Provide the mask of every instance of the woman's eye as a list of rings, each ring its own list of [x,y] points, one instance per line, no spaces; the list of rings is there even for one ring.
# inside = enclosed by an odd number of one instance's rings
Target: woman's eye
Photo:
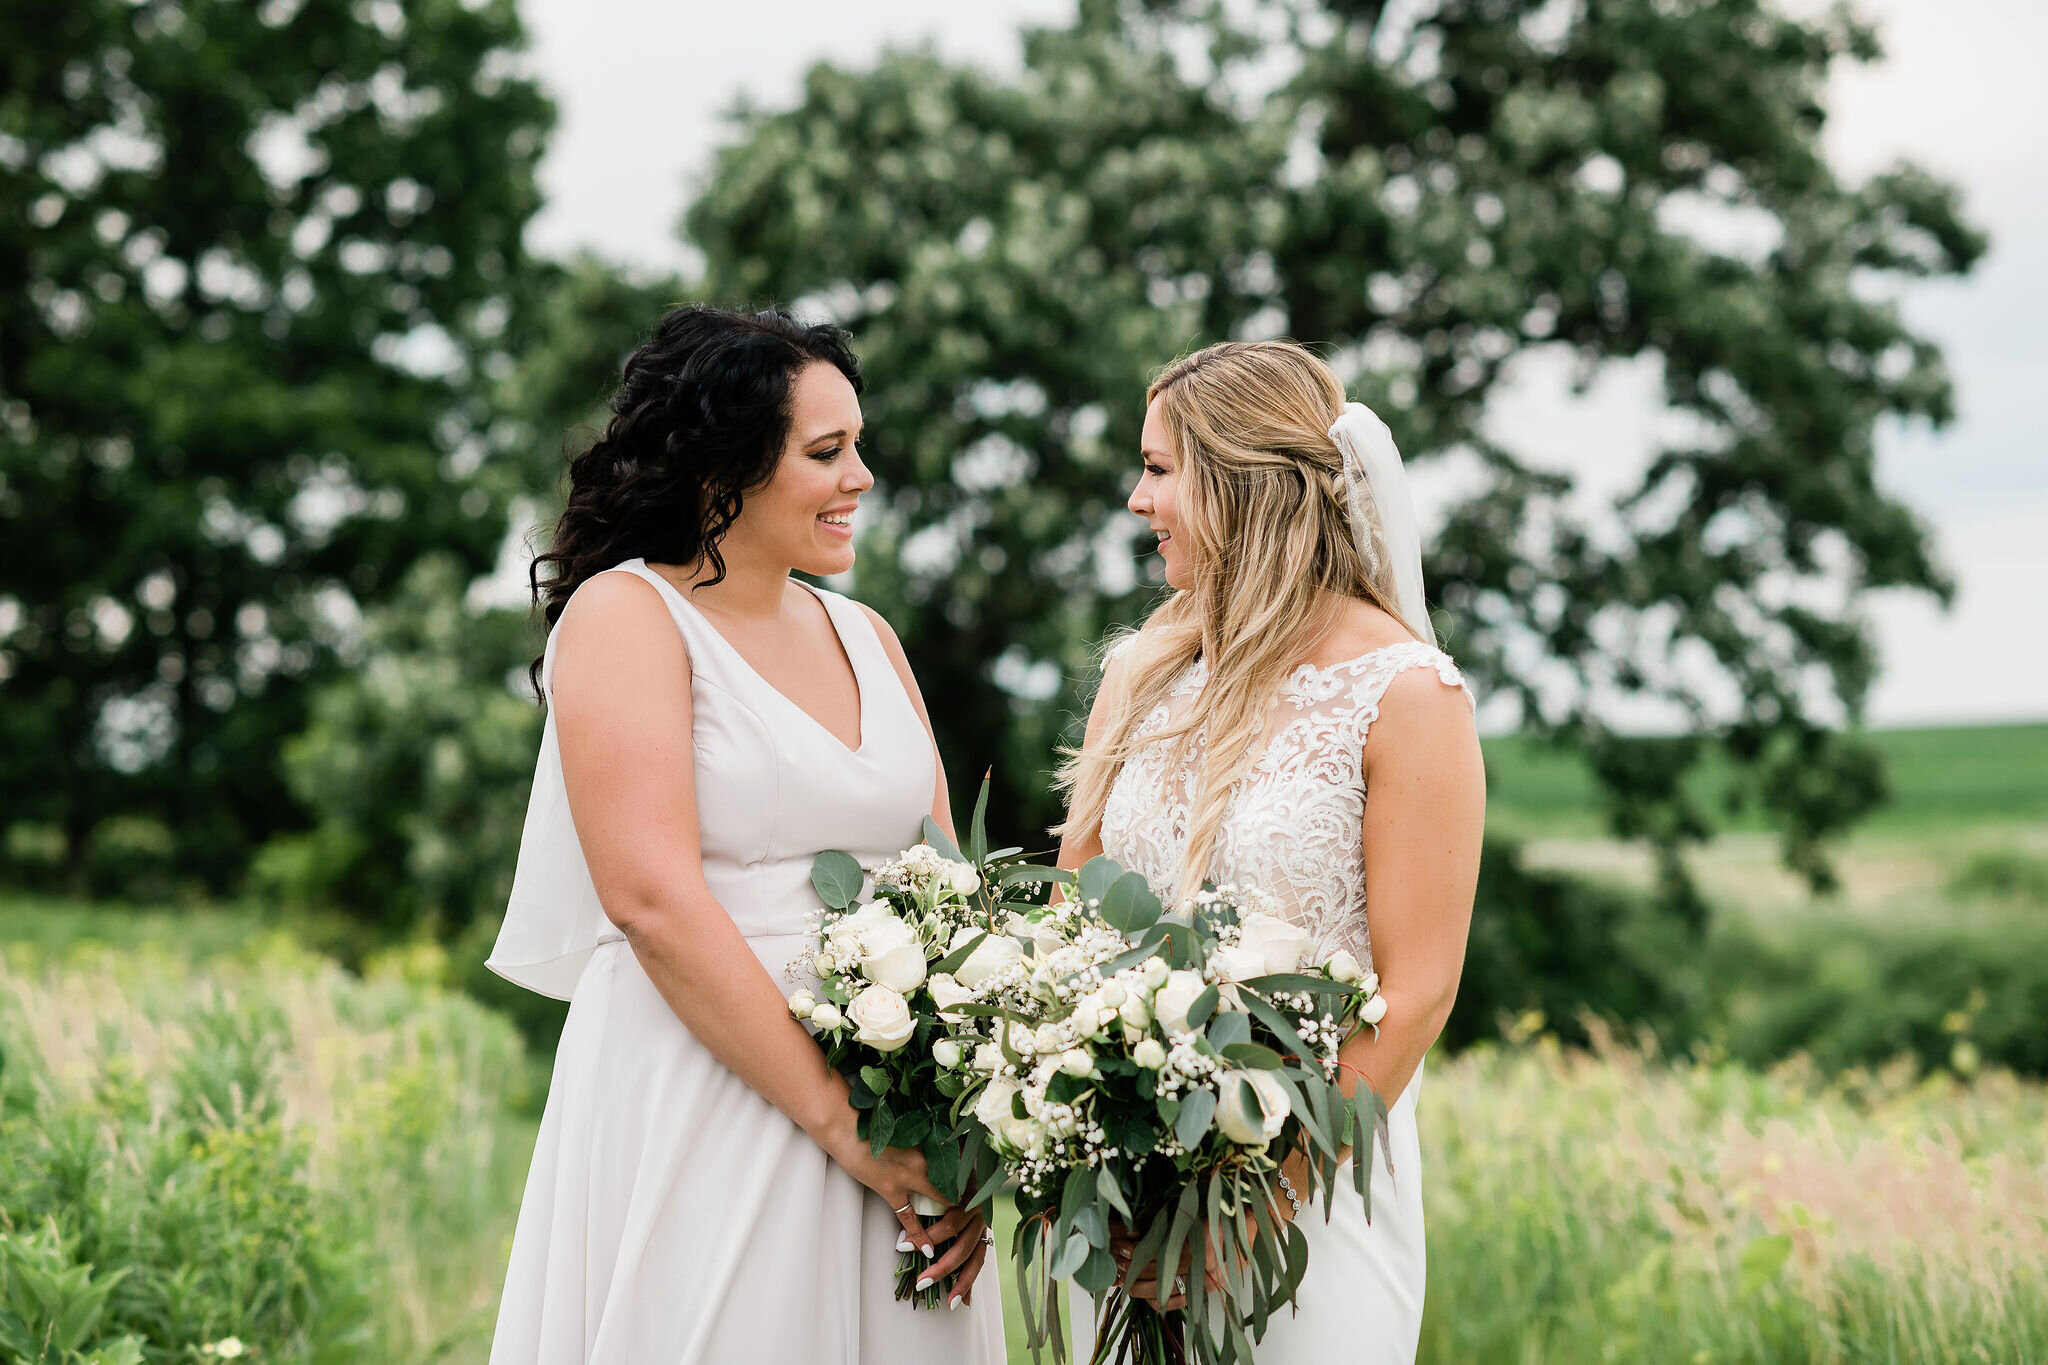
[[[1163,477],[1170,472],[1162,467],[1149,463],[1143,467],[1146,474],[1157,477]]]

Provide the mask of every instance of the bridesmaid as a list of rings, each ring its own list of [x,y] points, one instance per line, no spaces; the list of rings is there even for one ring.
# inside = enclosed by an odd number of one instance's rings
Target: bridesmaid
[[[493,1365],[708,1365],[736,1361],[1000,1362],[1003,1349],[999,1298],[977,1282],[990,1237],[981,1220],[954,1208],[927,1226],[910,1209],[913,1192],[937,1197],[920,1153],[892,1148],[875,1157],[857,1136],[847,1087],[785,1006],[787,964],[801,952],[812,858],[829,847],[876,859],[915,843],[925,813],[951,832],[947,793],[919,692],[895,635],[875,612],[790,577],[843,573],[854,563],[853,522],[872,478],[859,453],[861,374],[842,333],[773,311],[749,315],[692,305],[670,311],[627,362],[604,437],[572,463],[568,504],[531,576],[551,631],[534,677],[549,710],[508,914],[489,966],[516,983],[571,1002],[511,1253],[492,1355]],[[922,1249],[934,1277],[960,1272],[952,1311],[916,1311],[893,1298],[896,1252]]]

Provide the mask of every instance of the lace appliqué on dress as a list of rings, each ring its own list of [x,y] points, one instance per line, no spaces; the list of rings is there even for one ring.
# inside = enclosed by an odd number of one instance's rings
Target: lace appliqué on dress
[[[1285,679],[1256,765],[1233,789],[1210,872],[1212,881],[1255,885],[1278,899],[1285,913],[1312,934],[1315,962],[1344,947],[1370,969],[1371,955],[1365,903],[1363,746],[1385,691],[1397,675],[1414,667],[1433,667],[1444,684],[1471,694],[1453,660],[1422,642],[1403,642],[1328,667],[1300,666]],[[1172,895],[1189,832],[1192,791],[1206,745],[1206,730],[1195,730],[1176,768],[1171,741],[1146,746],[1119,772],[1105,806],[1100,837],[1107,855],[1142,875],[1162,897]],[[1196,705],[1206,680],[1206,662],[1198,657],[1137,729],[1139,738],[1155,733]]]

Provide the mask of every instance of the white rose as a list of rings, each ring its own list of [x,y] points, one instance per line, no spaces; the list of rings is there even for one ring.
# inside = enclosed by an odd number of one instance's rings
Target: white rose
[[[1377,1025],[1384,1017],[1387,1011],[1387,1004],[1383,996],[1375,995],[1365,1003],[1360,1015],[1361,1021],[1369,1025]]]
[[[830,1031],[841,1027],[845,1020],[839,1008],[830,1001],[817,1003],[810,1017],[810,1022],[823,1031]]]
[[[972,1111],[976,1119],[991,1130],[1000,1131],[1000,1125],[1012,1119],[1012,1099],[1019,1091],[1019,1085],[1009,1078],[998,1076],[989,1082],[978,1097]]]
[[[1151,1070],[1157,1070],[1166,1063],[1166,1050],[1158,1040],[1148,1037],[1137,1042],[1132,1055],[1134,1062],[1141,1067]]]
[[[810,1019],[818,1003],[809,990],[800,990],[789,999],[789,1007],[792,1014],[797,1020]]]
[[[1292,1108],[1285,1085],[1270,1072],[1259,1070],[1232,1070],[1220,1078],[1216,1122],[1223,1135],[1233,1141],[1247,1146],[1263,1146],[1278,1135]],[[1259,1122],[1253,1123],[1244,1111],[1244,1097],[1248,1094],[1260,1116]]]
[[[1344,984],[1353,984],[1362,980],[1364,976],[1363,969],[1352,954],[1347,950],[1339,948],[1331,957],[1326,965],[1331,979]]]
[[[1099,1035],[1107,1024],[1117,1018],[1117,1011],[1108,1005],[1099,992],[1083,997],[1077,1004],[1067,1020],[1078,1036],[1091,1037]]]
[[[876,984],[864,989],[850,1001],[846,1014],[856,1028],[855,1039],[884,1052],[892,1052],[907,1044],[914,1030],[914,1022],[903,996],[890,986]]]
[[[981,885],[981,880],[973,865],[966,862],[948,862],[946,866],[945,879],[951,889],[962,896],[969,896],[978,891]]]
[[[1142,1030],[1151,1023],[1151,1013],[1142,997],[1135,994],[1129,994],[1119,1008],[1119,1013],[1127,1026]]]
[[[1364,980],[1359,984],[1361,993],[1369,997],[1377,995],[1379,988],[1379,979],[1376,971],[1367,974]]]
[[[1074,1048],[1062,1053],[1059,1060],[1059,1070],[1071,1076],[1084,1077],[1091,1075],[1094,1070],[1094,1059],[1084,1049]]]
[[[1043,961],[1065,945],[1065,939],[1054,924],[1049,921],[1041,921],[1033,926],[1030,933],[1033,949],[1034,960]]]
[[[1035,1118],[1016,1119],[1012,1117],[1004,1119],[998,1126],[1001,1137],[1014,1149],[1026,1155],[1035,1156],[1043,1149],[1047,1135],[1045,1127]]]
[[[1020,913],[1013,911],[1008,914],[1005,924],[1005,930],[1011,937],[1029,938],[1036,926],[1028,917]]]
[[[1006,1064],[1006,1060],[999,1045],[994,1042],[984,1042],[978,1046],[971,1061],[972,1069],[992,1073],[1002,1069]]]
[[[923,948],[913,939],[876,954],[870,954],[862,964],[861,972],[870,981],[904,994],[925,983],[928,966]]]
[[[1221,980],[1227,982],[1242,982],[1268,973],[1267,959],[1257,948],[1241,945],[1218,949],[1211,957],[1211,962]]]
[[[837,971],[838,963],[835,957],[830,951],[820,950],[814,957],[814,967],[820,976],[831,976]]]
[[[960,1066],[963,1055],[962,1045],[956,1040],[948,1038],[938,1040],[933,1046],[932,1053],[934,1061],[943,1068],[949,1070],[956,1069]]]
[[[1034,1050],[1041,1054],[1053,1054],[1063,1050],[1064,1041],[1060,1027],[1053,1023],[1046,1023],[1038,1027],[1034,1035]]]
[[[1259,953],[1264,961],[1266,974],[1296,972],[1311,946],[1310,936],[1302,927],[1278,916],[1255,912],[1245,916],[1242,920],[1240,946]]]
[[[1143,1027],[1134,1026],[1127,1022],[1121,1024],[1122,1037],[1126,1044],[1135,1044],[1148,1035]]]
[[[1120,1008],[1128,997],[1128,993],[1122,983],[1113,979],[1104,983],[1098,993],[1101,1003],[1114,1010]]]
[[[939,973],[929,977],[925,984],[935,1003],[939,1008],[942,1017],[955,1020],[961,1016],[947,1015],[946,1011],[957,1005],[970,1002],[975,998],[975,992],[961,985],[951,974]]]
[[[1188,970],[1171,971],[1153,999],[1153,1009],[1160,1023],[1171,1033],[1188,1031],[1187,1013],[1195,1000],[1208,987],[1199,973]]]
[[[1016,940],[1005,935],[990,932],[953,974],[959,982],[970,987],[977,987],[990,976],[1021,961],[1022,951]],[[949,946],[949,951],[957,951],[985,931],[973,926],[966,926],[957,931]]]
[[[1166,981],[1171,971],[1163,959],[1156,956],[1145,960],[1140,969],[1147,988],[1155,990]]]

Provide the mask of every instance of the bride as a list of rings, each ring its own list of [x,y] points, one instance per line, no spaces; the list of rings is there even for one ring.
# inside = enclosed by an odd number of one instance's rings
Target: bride
[[[919,1153],[888,1148],[877,1158],[857,1136],[847,1086],[786,1007],[779,979],[802,947],[814,855],[830,847],[877,859],[916,843],[926,813],[950,831],[947,792],[922,703],[897,638],[873,611],[790,577],[844,572],[853,562],[851,521],[872,479],[858,451],[860,371],[841,333],[771,312],[748,315],[692,305],[670,311],[627,362],[604,437],[572,463],[568,505],[532,574],[551,629],[535,678],[549,709],[509,910],[489,966],[520,985],[571,1001],[511,1252],[491,1359],[494,1365],[723,1365],[727,1362],[1000,1362],[1003,1349],[998,1295],[975,1292],[989,1236],[981,1220],[953,1209],[927,1226],[911,1211],[911,1194],[937,1195]],[[951,1312],[916,1311],[894,1299],[896,1253],[921,1249],[933,1278],[960,1272]]]
[[[1083,742],[1061,774],[1070,796],[1059,861],[1069,869],[1102,852],[1142,874],[1168,900],[1187,897],[1206,881],[1252,884],[1274,895],[1313,937],[1315,962],[1346,948],[1379,977],[1387,1008],[1376,1037],[1363,1030],[1342,1048],[1346,1089],[1363,1077],[1391,1103],[1391,1178],[1375,1153],[1370,1225],[1357,1201],[1339,1199],[1332,1211],[1288,1207],[1308,1234],[1309,1257],[1295,1315],[1278,1317],[1257,1349],[1260,1365],[1304,1365],[1312,1361],[1412,1362],[1421,1323],[1425,1268],[1417,1113],[1423,1058],[1449,1015],[1464,956],[1482,839],[1485,780],[1467,691],[1453,662],[1437,649],[1423,599],[1419,545],[1398,454],[1385,427],[1366,407],[1347,403],[1336,375],[1312,353],[1290,342],[1216,344],[1168,367],[1151,386],[1141,442],[1144,471],[1127,505],[1156,533],[1170,595],[1141,628],[1111,649]],[[1185,1298],[1147,1277],[1131,1284],[1134,1295],[1177,1308]],[[1299,1154],[1282,1167],[1287,1194],[1310,1187]]]

